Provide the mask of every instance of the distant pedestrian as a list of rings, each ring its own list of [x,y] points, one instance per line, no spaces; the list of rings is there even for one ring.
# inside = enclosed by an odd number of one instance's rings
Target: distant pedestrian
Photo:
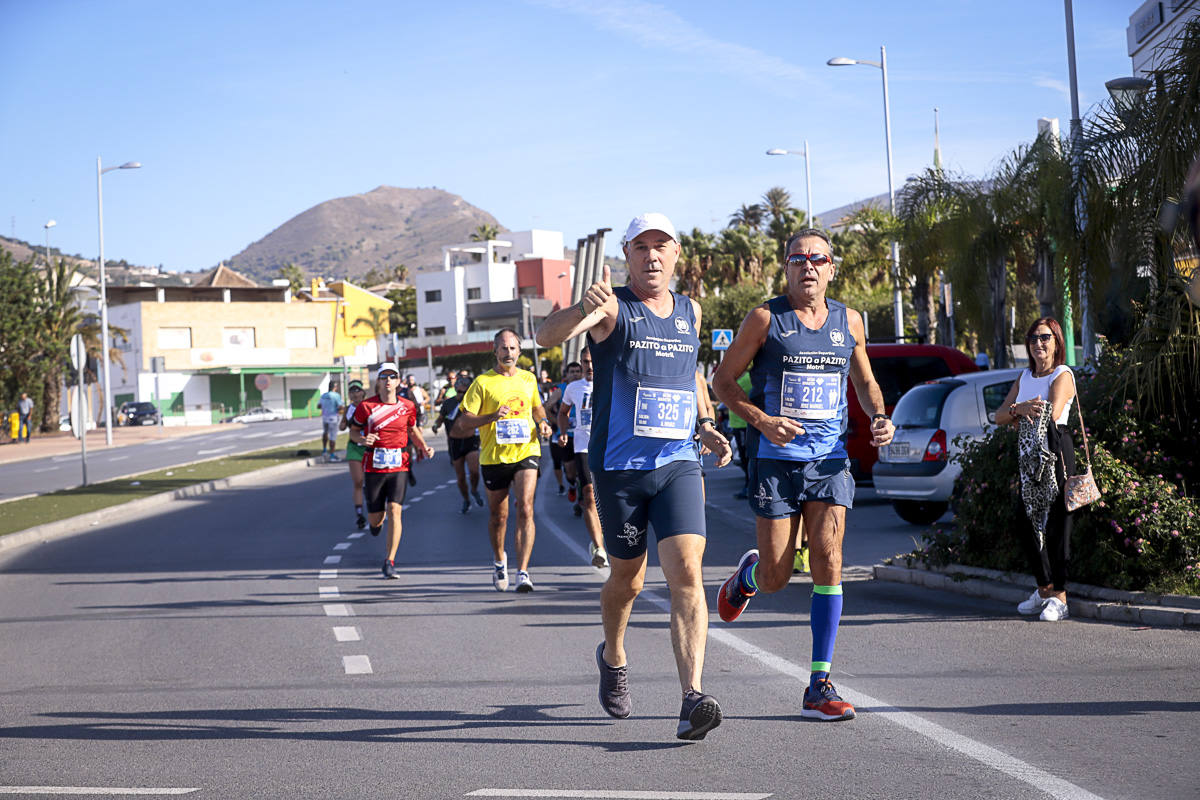
[[[1061,327],[1056,320],[1047,317],[1036,320],[1027,332],[1025,343],[1030,357],[1030,366],[1018,376],[996,415],[997,425],[1014,424],[1019,426],[1019,455],[1021,495],[1030,524],[1024,534],[1025,546],[1038,587],[1029,598],[1018,605],[1018,613],[1039,616],[1042,621],[1060,621],[1068,616],[1066,586],[1073,515],[1066,508],[1063,484],[1075,469],[1074,445],[1067,419],[1076,394],[1074,374],[1065,363],[1064,339]]]
[[[329,460],[337,460],[336,451],[336,446],[343,402],[342,398],[338,391],[340,384],[336,381],[331,381],[329,390],[322,394],[318,401],[318,406],[321,412],[322,424],[322,455],[328,454]]]
[[[19,422],[18,431],[18,441],[24,440],[26,443],[30,443],[31,425],[31,415],[34,407],[34,403],[27,393],[22,392],[18,405]]]

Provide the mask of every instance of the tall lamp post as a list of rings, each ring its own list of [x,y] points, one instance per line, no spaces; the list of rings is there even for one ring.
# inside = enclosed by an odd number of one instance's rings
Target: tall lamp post
[[[890,111],[886,55],[886,47],[880,46],[881,57],[879,62],[841,57],[830,58],[826,63],[830,66],[865,65],[881,69],[882,75],[884,115],[887,163],[889,202],[889,209],[894,218],[896,212],[893,182],[892,151],[890,123]],[[894,289],[893,298],[896,340],[903,338],[903,301],[900,287],[899,244],[894,238],[891,243],[891,254]]]
[[[106,442],[108,446],[112,445],[110,368],[108,355],[109,341],[108,314],[106,290],[106,277],[104,255],[102,177],[104,173],[118,169],[134,169],[142,167],[139,162],[129,162],[113,167],[103,168],[100,157],[97,157],[97,184],[99,247],[100,306],[101,318],[101,364],[103,368],[103,395]]]
[[[47,267],[48,270],[50,267],[49,242],[49,229],[56,226],[56,221],[52,219],[44,223],[45,237],[45,252]]]
[[[792,150],[777,148],[773,148],[766,151],[766,155],[794,155],[803,156],[805,161],[806,181],[807,215],[807,223],[809,227],[814,227],[814,220],[812,212],[810,157],[809,150],[808,141],[805,139],[803,151]]]

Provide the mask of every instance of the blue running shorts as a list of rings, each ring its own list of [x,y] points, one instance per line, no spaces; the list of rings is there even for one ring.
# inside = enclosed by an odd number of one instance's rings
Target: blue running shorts
[[[750,461],[748,474],[749,502],[750,508],[757,516],[768,519],[780,519],[799,514],[805,502],[816,501],[852,508],[855,486],[847,458],[837,458],[808,462],[753,457]]]
[[[593,471],[592,478],[605,547],[610,555],[624,560],[641,557],[647,550],[647,528],[652,527],[658,541],[679,534],[706,535],[702,477],[699,463],[691,461],[677,461],[652,470],[613,470]]]

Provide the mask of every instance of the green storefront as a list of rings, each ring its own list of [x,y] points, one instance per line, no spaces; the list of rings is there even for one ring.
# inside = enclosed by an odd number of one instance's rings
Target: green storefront
[[[320,394],[319,388],[310,385],[288,387],[288,378],[331,375],[340,382],[342,373],[341,365],[306,367],[281,366],[277,367],[218,367],[196,370],[196,375],[208,375],[210,383],[210,399],[213,422],[242,413],[249,409],[265,405],[278,405],[278,397],[264,404],[261,385],[277,379],[282,382],[281,391],[272,392],[273,395],[282,395],[292,418],[306,418],[320,415],[317,404]],[[363,370],[352,369],[352,377]],[[269,381],[260,381],[258,376],[266,376]],[[302,383],[310,384],[311,380]]]

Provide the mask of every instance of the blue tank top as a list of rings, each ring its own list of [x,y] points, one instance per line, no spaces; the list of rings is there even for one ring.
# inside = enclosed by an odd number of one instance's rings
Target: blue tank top
[[[748,450],[755,457],[802,461],[812,461],[846,457],[845,440],[847,421],[846,383],[852,354],[857,341],[849,331],[845,304],[826,299],[828,317],[819,330],[812,330],[801,324],[786,295],[773,298],[766,304],[771,316],[767,335],[750,371],[751,382],[750,401],[768,415],[790,417],[804,427],[806,432],[781,448],[750,425]]]
[[[672,292],[674,308],[666,318],[658,318],[626,285],[615,289],[618,310],[613,332],[601,343],[589,338],[594,374],[592,426],[588,463],[592,470],[650,470],[675,461],[697,461],[697,454],[691,443],[696,418],[695,377],[699,346],[694,310],[688,297]]]

